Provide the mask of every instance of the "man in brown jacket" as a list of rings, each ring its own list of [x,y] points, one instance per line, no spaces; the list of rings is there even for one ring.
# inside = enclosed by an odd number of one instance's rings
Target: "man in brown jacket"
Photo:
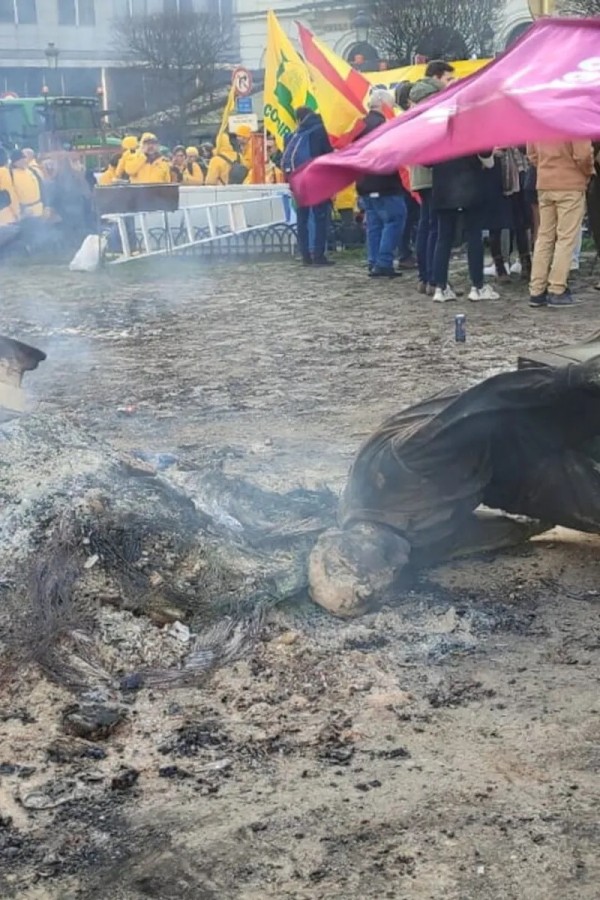
[[[552,144],[533,144],[528,146],[528,155],[533,165],[537,167],[537,187],[539,200],[540,224],[534,250],[530,288],[530,307],[566,308],[575,302],[567,285],[573,252],[584,217],[586,191],[589,180],[593,172],[593,155],[591,141],[575,141]]]

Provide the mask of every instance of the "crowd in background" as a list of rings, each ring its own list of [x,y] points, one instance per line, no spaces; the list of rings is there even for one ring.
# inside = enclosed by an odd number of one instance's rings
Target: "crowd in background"
[[[551,145],[535,144],[526,147],[492,148],[477,155],[452,159],[430,166],[416,166],[386,174],[369,174],[356,183],[357,207],[366,219],[367,264],[370,277],[394,278],[402,274],[402,269],[415,264],[419,274],[419,292],[441,303],[457,300],[457,291],[449,282],[449,266],[454,248],[466,243],[470,283],[469,300],[497,300],[500,294],[484,277],[493,274],[498,284],[509,281],[511,273],[518,272],[529,285],[531,307],[565,308],[575,302],[569,286],[569,273],[578,268],[587,205],[590,222],[600,219],[600,148],[589,141],[564,142]],[[359,138],[384,125],[393,106],[408,110],[440,92],[454,80],[454,68],[446,61],[432,61],[420,81],[398,85],[394,96],[384,90],[373,90]],[[303,107],[297,111],[298,128],[287,144],[292,153],[284,154],[286,177],[308,161],[333,151],[319,115]],[[298,241],[301,259],[305,265],[328,265],[326,234],[331,203],[324,203],[298,210]],[[484,267],[484,234],[488,240],[493,263],[491,272]],[[600,228],[591,228],[600,245]],[[340,205],[340,195],[333,200],[334,209]],[[510,235],[510,244],[503,240],[503,235]],[[513,251],[519,258],[511,263]]]
[[[249,184],[253,182],[251,131],[247,126],[240,126],[235,133],[223,133],[218,136],[215,145],[205,142],[196,147],[179,145],[169,151],[162,147],[156,135],[148,132],[139,137],[126,136],[101,172],[95,173],[86,167],[84,158],[76,152],[55,153],[39,161],[31,148],[6,150],[0,146],[0,251],[35,253],[58,246],[77,247],[86,235],[97,230],[97,221],[94,206],[95,186],[175,184],[187,186]],[[269,158],[266,164],[266,183],[279,183],[284,180],[281,171]],[[276,149],[272,140],[267,140],[267,154],[274,154]]]
[[[60,244],[75,244],[81,240],[81,235],[94,227],[93,205],[92,201],[93,187],[82,160],[65,153],[39,162],[32,148],[7,150],[0,146],[0,250],[17,245],[26,252],[33,253]]]
[[[241,125],[235,132],[219,134],[215,145],[205,142],[198,147],[178,145],[169,153],[160,147],[159,139],[152,133],[144,133],[139,140],[129,135],[123,139],[120,151],[114,155],[105,171],[99,176],[98,183],[102,186],[126,183],[139,184],[174,183],[191,186],[212,186],[253,183],[252,132],[249,126]],[[269,158],[266,168],[266,183],[277,183],[283,180],[283,176]],[[273,142],[268,142],[267,153],[272,154],[274,150]]]
[[[335,240],[348,247],[366,243],[369,277],[395,278],[408,268],[418,268],[418,291],[441,303],[457,299],[457,288],[449,283],[449,263],[456,246],[466,245],[471,300],[498,299],[499,293],[484,277],[492,275],[499,286],[517,272],[530,286],[530,305],[560,308],[573,304],[568,278],[571,271],[579,267],[586,204],[592,232],[600,245],[600,148],[589,141],[492,149],[481,154],[382,174],[368,174],[327,202],[306,208],[297,203],[297,231],[300,260],[306,265],[332,265],[328,250],[332,242],[332,211],[337,230]],[[126,137],[101,173],[91,173],[76,153],[55,154],[38,162],[33,149],[0,150],[0,248],[17,244],[29,254],[57,242],[76,245],[98,226],[93,204],[95,187],[168,184],[207,186],[252,184],[256,176],[256,147],[251,129],[243,124],[231,133],[220,131],[215,142],[166,150],[153,133]],[[307,106],[296,110],[297,128],[279,152],[272,138],[266,138],[264,182],[271,185],[288,181],[296,169],[333,150],[320,116]],[[372,91],[362,126],[353,132],[355,140],[385,125],[395,105],[405,111],[430,99],[454,80],[453,64],[443,61],[431,61],[422,80],[398,84],[394,95],[380,88]],[[490,269],[484,268],[484,235],[494,264]]]

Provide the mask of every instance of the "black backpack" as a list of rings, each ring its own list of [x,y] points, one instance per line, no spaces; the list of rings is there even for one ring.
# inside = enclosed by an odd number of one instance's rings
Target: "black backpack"
[[[240,155],[238,153],[236,160],[233,161],[223,154],[219,154],[220,158],[226,161],[230,166],[230,170],[228,183],[231,184],[238,185],[243,184],[248,174],[249,170],[241,161]]]

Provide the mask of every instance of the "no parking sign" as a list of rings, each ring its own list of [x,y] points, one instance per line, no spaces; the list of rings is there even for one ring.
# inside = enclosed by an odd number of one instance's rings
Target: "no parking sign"
[[[250,95],[253,85],[253,81],[251,73],[245,67],[239,67],[234,70],[232,77],[232,82],[236,95],[242,97]]]

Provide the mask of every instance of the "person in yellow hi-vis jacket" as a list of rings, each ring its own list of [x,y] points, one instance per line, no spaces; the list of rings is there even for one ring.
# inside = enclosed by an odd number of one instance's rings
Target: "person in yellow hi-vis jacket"
[[[171,183],[170,163],[161,155],[158,140],[154,134],[146,133],[142,138],[140,151],[125,153],[124,172],[132,184],[144,184]]]
[[[4,148],[0,147],[0,228],[7,226],[15,226],[20,217],[20,207],[10,170],[7,165],[8,161],[8,157]],[[5,241],[0,236],[0,247]]]
[[[242,134],[230,136],[225,133],[218,136],[216,146],[208,168],[205,184],[212,186],[247,183],[250,170],[247,164],[247,158],[248,151]]]
[[[125,181],[129,180],[125,173],[125,163],[128,157],[130,157],[138,151],[138,141],[136,137],[131,135],[123,138],[121,143],[122,153],[116,168],[113,181]]]
[[[204,184],[204,176],[198,162],[187,158],[185,147],[181,146],[174,147],[171,164],[171,179],[173,183],[177,183],[189,186],[200,186]]]
[[[44,207],[40,181],[31,170],[27,159],[22,150],[17,149],[12,152],[10,157],[11,163],[10,171],[15,193],[20,207],[20,214],[22,218],[42,218],[44,214]]]
[[[355,183],[354,182],[334,196],[333,203],[335,211],[339,214],[340,218],[345,225],[352,224],[357,206],[357,201],[358,197]]]
[[[117,179],[117,172],[122,160],[122,153],[119,153],[112,156],[107,167],[98,177],[97,182],[99,186],[111,186]]]

